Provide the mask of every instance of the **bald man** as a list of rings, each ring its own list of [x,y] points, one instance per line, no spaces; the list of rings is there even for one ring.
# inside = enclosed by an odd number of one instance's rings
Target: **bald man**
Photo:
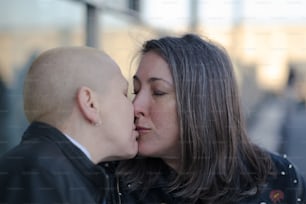
[[[137,133],[134,129],[133,118],[133,105],[127,97],[127,82],[114,61],[104,53],[93,48],[81,47],[65,47],[50,50],[40,55],[33,63],[26,77],[24,87],[24,110],[30,124],[23,136],[20,144],[0,158],[0,203],[69,203],[73,204],[82,203],[106,203],[107,190],[112,188],[107,175],[102,166],[97,164],[101,162],[130,158],[134,157],[137,152]]]

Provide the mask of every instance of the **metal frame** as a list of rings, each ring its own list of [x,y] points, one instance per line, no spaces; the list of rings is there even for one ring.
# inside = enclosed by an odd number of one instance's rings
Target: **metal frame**
[[[99,34],[100,30],[99,21],[99,13],[100,13],[106,10],[112,12],[132,17],[135,21],[136,23],[141,24],[141,23],[138,12],[126,9],[121,9],[113,8],[109,7],[104,4],[103,5],[103,0],[72,0],[78,2],[85,4],[86,8],[86,18],[85,22],[86,22],[85,28],[86,42],[86,46],[94,47],[98,48],[100,43],[100,39]]]

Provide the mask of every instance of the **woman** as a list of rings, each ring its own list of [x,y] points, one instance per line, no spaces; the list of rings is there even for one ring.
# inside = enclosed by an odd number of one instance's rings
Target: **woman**
[[[303,179],[299,176],[293,165],[283,158],[265,151],[250,142],[246,133],[240,106],[239,98],[231,61],[224,49],[208,40],[204,40],[195,35],[188,34],[181,38],[169,37],[149,41],[144,44],[140,63],[134,78],[134,85],[135,97],[133,102],[135,111],[135,123],[140,136],[138,140],[138,158],[121,163],[117,172],[122,176],[124,185],[122,191],[127,192],[122,196],[126,203],[251,203],[303,203],[305,199],[305,188]]]

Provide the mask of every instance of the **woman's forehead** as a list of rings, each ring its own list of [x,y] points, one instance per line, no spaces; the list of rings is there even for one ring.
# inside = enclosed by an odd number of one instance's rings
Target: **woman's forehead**
[[[172,81],[172,78],[168,63],[161,57],[157,54],[154,52],[149,52],[145,54],[144,54],[140,62],[139,66],[135,75],[138,79],[142,79],[147,78],[145,79],[152,78],[156,78],[167,79],[167,81]]]

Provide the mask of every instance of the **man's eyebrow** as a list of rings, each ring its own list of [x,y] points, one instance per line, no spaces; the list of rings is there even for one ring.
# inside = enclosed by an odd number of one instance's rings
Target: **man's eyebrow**
[[[133,76],[133,80],[140,81],[138,77],[135,75]]]
[[[128,81],[125,81],[124,86],[124,90],[127,91],[129,86],[129,85]]]

